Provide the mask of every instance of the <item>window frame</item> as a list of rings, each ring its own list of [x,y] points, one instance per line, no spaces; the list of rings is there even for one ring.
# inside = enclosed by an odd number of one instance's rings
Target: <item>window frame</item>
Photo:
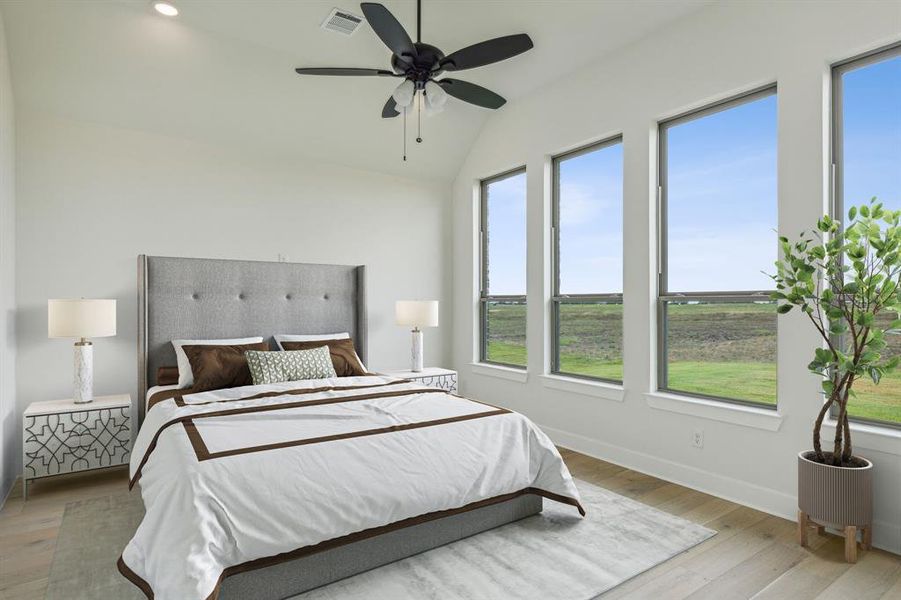
[[[656,301],[657,319],[657,390],[661,392],[776,411],[778,407],[778,394],[773,404],[744,399],[712,395],[675,389],[668,387],[667,332],[666,303],[673,302],[743,303],[771,302],[770,295],[774,290],[750,290],[685,292],[669,291],[668,286],[668,229],[667,192],[668,170],[667,142],[668,130],[675,126],[709,116],[751,102],[779,94],[776,82],[746,92],[658,122],[657,187],[657,297]],[[778,347],[776,360],[778,366]]]
[[[623,293],[577,294],[561,294],[560,289],[560,174],[560,162],[623,143],[623,137],[621,133],[590,144],[552,157],[551,245],[551,292],[550,305],[552,330],[551,335],[550,374],[561,376],[620,385],[624,384],[622,379],[605,378],[567,372],[560,369],[560,308],[562,304],[618,304],[623,307]],[[620,199],[624,213],[624,198]]]
[[[479,280],[479,363],[526,371],[527,366],[490,360],[488,358],[488,304],[493,301],[503,301],[520,302],[527,307],[527,294],[517,295],[488,295],[488,237],[486,233],[488,225],[488,215],[487,190],[489,185],[521,174],[527,174],[527,166],[523,165],[484,179],[479,180],[479,263],[480,267]],[[527,191],[525,200],[527,208],[528,198]],[[528,248],[528,237],[526,229],[526,242]],[[528,282],[528,267],[525,274]],[[526,328],[529,326],[527,318]],[[526,267],[528,262],[526,255]],[[526,331],[526,341],[528,336]]]
[[[831,107],[830,180],[830,211],[842,231],[845,223],[845,214],[843,181],[844,153],[844,113],[842,76],[847,73],[901,55],[901,43],[895,43],[834,63],[830,68],[831,82]],[[849,415],[849,421],[881,427],[901,430],[901,423]],[[834,406],[830,411],[832,418],[837,418],[837,412]]]

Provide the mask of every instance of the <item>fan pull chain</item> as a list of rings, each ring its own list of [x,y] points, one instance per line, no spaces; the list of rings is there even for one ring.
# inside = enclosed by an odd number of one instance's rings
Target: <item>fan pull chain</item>
[[[407,137],[406,133],[407,117],[407,107],[403,107],[403,161],[407,161],[406,150],[406,143]]]
[[[424,91],[420,96],[417,105],[417,117],[418,121],[417,128],[417,137],[416,139],[417,143],[422,143],[421,130],[421,119],[422,107],[424,100]]]

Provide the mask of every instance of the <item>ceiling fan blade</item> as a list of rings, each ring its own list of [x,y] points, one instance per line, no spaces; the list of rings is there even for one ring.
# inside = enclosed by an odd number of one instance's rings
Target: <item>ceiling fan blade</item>
[[[382,118],[391,118],[399,116],[399,114],[396,109],[396,103],[393,96],[389,96],[388,100],[384,106],[381,114]]]
[[[504,105],[506,101],[503,97],[481,86],[465,81],[454,79],[443,79],[437,82],[448,94],[463,101],[483,107],[493,109],[497,109]]]
[[[502,61],[527,51],[533,47],[533,42],[527,34],[515,34],[485,41],[459,50],[447,56],[440,62],[439,67],[448,71],[456,71],[478,67]]]
[[[411,39],[403,27],[386,7],[378,3],[364,2],[360,5],[365,17],[374,31],[387,47],[397,56],[409,62],[418,55],[417,51]]]
[[[296,68],[295,70],[298,74],[305,75],[342,76],[395,76],[395,73],[386,70],[362,68]]]

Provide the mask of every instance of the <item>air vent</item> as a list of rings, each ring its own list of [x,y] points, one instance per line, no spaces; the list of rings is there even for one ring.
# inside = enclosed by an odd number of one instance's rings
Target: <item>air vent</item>
[[[334,31],[346,35],[352,35],[359,27],[363,21],[363,17],[355,15],[341,9],[334,8],[320,26],[324,29]]]

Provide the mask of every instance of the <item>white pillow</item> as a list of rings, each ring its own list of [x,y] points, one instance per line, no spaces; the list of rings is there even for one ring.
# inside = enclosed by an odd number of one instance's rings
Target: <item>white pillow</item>
[[[350,338],[349,333],[344,332],[342,333],[320,334],[307,335],[279,334],[274,336],[279,350],[284,350],[281,344],[283,341],[290,342],[300,342],[325,340],[346,339]]]
[[[192,386],[194,381],[193,374],[189,360],[183,349],[184,345],[231,345],[261,343],[263,341],[263,337],[251,337],[247,338],[224,339],[210,340],[172,340],[172,344],[175,350],[179,374],[178,383],[178,388],[187,388]]]

